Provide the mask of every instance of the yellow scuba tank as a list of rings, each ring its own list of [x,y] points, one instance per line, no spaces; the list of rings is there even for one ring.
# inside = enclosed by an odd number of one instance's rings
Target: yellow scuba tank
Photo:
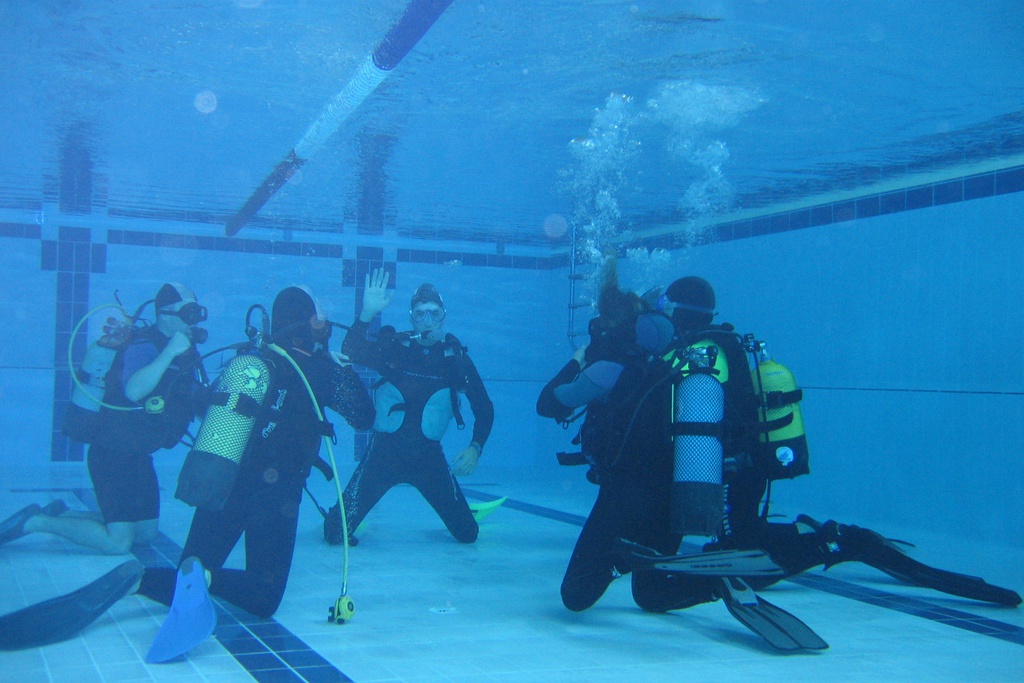
[[[799,402],[802,398],[802,391],[798,389],[793,374],[783,365],[773,360],[764,352],[760,361],[752,372],[752,380],[759,395],[760,405],[762,464],[769,479],[793,478],[809,472],[809,454],[803,421]]]
[[[212,403],[208,408],[193,447],[187,456],[180,472],[175,497],[192,506],[213,511],[222,509],[232,489],[255,422],[270,388],[271,372],[267,363],[257,355],[240,354],[231,361],[218,380]]]

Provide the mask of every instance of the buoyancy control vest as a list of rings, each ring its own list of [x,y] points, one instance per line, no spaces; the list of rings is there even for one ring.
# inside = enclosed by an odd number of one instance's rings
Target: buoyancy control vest
[[[294,476],[303,481],[316,457],[316,444],[322,436],[334,437],[333,424],[319,418],[322,410],[308,404],[314,399],[303,385],[308,381],[281,356],[286,352],[273,346],[244,349],[232,359],[219,377],[193,448],[186,457],[179,475],[175,497],[195,507],[215,511],[223,508],[234,487],[244,460],[275,450],[267,444],[285,442],[302,462],[268,463],[275,476]],[[282,472],[286,467],[293,472]]]
[[[720,501],[720,487],[730,472],[752,468],[769,480],[794,477],[808,472],[808,454],[797,402],[802,396],[782,364],[762,365],[761,384],[756,385],[758,368],[751,369],[749,355],[762,348],[750,335],[741,338],[728,323],[693,333],[661,356],[634,354],[618,359],[625,366],[618,382],[608,395],[587,405],[585,420],[575,441],[581,446],[581,455],[591,467],[590,480],[600,482],[622,470],[651,469],[663,473],[666,447],[672,481],[706,483],[701,500]],[[692,525],[680,521],[680,526],[710,528],[719,514],[703,505],[679,515],[706,520]],[[705,454],[698,461],[684,459],[682,443],[699,444],[719,456]],[[710,367],[694,373],[688,355],[706,356],[712,346],[714,358]],[[643,437],[645,456],[625,444],[628,440]],[[717,388],[703,380],[713,377],[722,390],[720,399],[712,398]],[[689,412],[679,412],[680,398],[686,396]],[[684,379],[696,374],[704,376],[684,387]],[[690,491],[678,495],[693,500],[692,486],[683,486]],[[702,405],[699,420],[692,411],[694,405]],[[705,476],[694,476],[694,470],[704,470]],[[719,417],[714,406],[722,405]]]
[[[140,406],[126,397],[124,389],[125,355],[134,347],[149,343],[159,352],[170,341],[151,326],[109,325],[104,335],[88,348],[80,368],[62,429],[64,434],[74,440],[115,449],[148,453],[163,448],[173,448],[184,435],[193,417],[197,385],[206,380],[201,360],[194,348],[174,359],[146,400]]]
[[[725,358],[726,376],[718,375],[725,390],[725,407],[722,436],[724,458],[731,459],[728,470],[742,470],[752,467],[768,480],[796,477],[809,472],[809,456],[799,404],[803,394],[796,386],[792,373],[783,365],[766,357],[765,345],[749,334],[742,337],[734,332],[731,325],[726,324],[691,334],[684,342],[689,350],[712,342]],[[684,364],[680,369],[682,377],[688,373]]]
[[[446,334],[436,350],[428,346],[414,345],[408,334],[398,333],[380,340],[386,360],[380,379],[374,386],[373,396],[376,414],[373,428],[380,433],[416,432],[431,440],[440,442],[453,418],[460,430],[465,426],[460,409],[459,391],[464,391],[468,383],[464,361],[466,349],[454,335]],[[428,364],[422,363],[416,351],[421,351],[423,355],[442,354]]]

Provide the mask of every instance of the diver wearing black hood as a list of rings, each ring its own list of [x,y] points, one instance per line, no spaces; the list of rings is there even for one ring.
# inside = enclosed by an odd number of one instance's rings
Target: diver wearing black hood
[[[759,460],[758,399],[754,391],[745,351],[730,325],[712,325],[716,302],[711,284],[699,277],[684,277],[673,282],[655,304],[659,311],[671,315],[675,337],[667,354],[662,335],[654,345],[642,327],[624,315],[615,333],[598,336],[598,351],[581,349],[541,393],[537,413],[565,422],[575,409],[587,404],[587,418],[581,430],[581,447],[593,470],[588,476],[602,487],[574,550],[561,587],[564,605],[577,612],[595,603],[615,577],[632,571],[632,593],[637,606],[655,612],[686,608],[722,597],[721,582],[716,578],[650,568],[650,561],[635,571],[632,559],[617,542],[620,537],[663,555],[675,555],[683,537],[672,530],[673,443],[665,427],[673,421],[666,392],[672,382],[657,382],[666,373],[663,361],[690,348],[712,344],[716,349],[714,371],[724,389],[723,445],[725,496],[724,514],[715,533],[718,541],[705,549],[763,549],[784,571],[785,575],[748,580],[756,589],[819,565],[829,566],[846,561],[862,561],[908,583],[972,599],[1012,606],[1022,602],[1017,592],[988,584],[981,579],[929,567],[906,556],[896,544],[869,530],[830,521],[821,524],[801,514],[794,523],[768,523],[767,509],[757,512],[770,480],[763,462]],[[624,414],[631,422],[624,428],[617,419]],[[608,322],[592,325],[592,333],[608,326]],[[614,277],[604,287],[617,292]],[[625,339],[635,331],[633,350]],[[654,313],[635,317],[639,323]],[[614,301],[613,293],[601,298]]]
[[[419,287],[410,301],[411,334],[396,333],[390,328],[382,328],[375,342],[366,338],[370,321],[390,303],[392,294],[387,291],[389,275],[379,268],[366,277],[362,310],[345,338],[341,349],[353,362],[371,368],[382,376],[375,389],[376,416],[371,442],[343,493],[350,534],[389,489],[400,483],[409,483],[424,496],[456,539],[464,543],[475,542],[479,528],[455,476],[473,473],[493,425],[493,406],[477,370],[460,342],[452,335],[441,332],[446,314],[442,299],[434,286],[426,283]],[[466,394],[474,417],[471,443],[454,457],[450,468],[439,443],[453,418],[462,427],[458,394]],[[325,540],[329,543],[342,543],[340,513],[336,505],[325,521]]]
[[[252,432],[234,487],[221,510],[196,509],[181,558],[197,557],[212,574],[210,592],[263,619],[275,613],[285,590],[293,555],[299,510],[304,484],[317,457],[321,436],[331,425],[321,422],[301,377],[287,360],[269,352],[262,358],[271,368],[270,393],[264,403],[269,414]],[[280,292],[273,305],[271,324],[272,339],[300,368],[320,405],[341,415],[355,429],[369,429],[373,419],[373,406],[364,386],[350,366],[341,366],[333,360],[325,349],[330,328],[318,317],[314,300],[304,288],[290,287]],[[165,604],[170,604],[174,591],[176,572],[170,569],[148,569],[138,592]],[[224,562],[244,532],[245,536],[245,569],[223,569]]]

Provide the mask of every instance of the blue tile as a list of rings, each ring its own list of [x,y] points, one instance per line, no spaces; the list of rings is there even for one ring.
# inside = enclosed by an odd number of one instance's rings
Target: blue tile
[[[512,267],[518,269],[537,270],[537,257],[529,256],[513,256]]]
[[[72,273],[64,271],[57,273],[57,301],[73,302],[74,285]]]
[[[279,657],[286,663],[294,668],[305,666],[319,666],[325,663],[324,658],[316,652],[307,648],[308,649],[302,650],[284,651],[275,649]]]
[[[51,432],[51,461],[56,462],[64,462],[68,461],[68,440],[57,431]]]
[[[231,237],[217,237],[215,240],[215,251],[232,252],[243,252],[245,247],[243,239]]]
[[[60,272],[74,272],[74,243],[61,240],[58,244],[58,248],[57,267]]]
[[[867,218],[876,216],[881,213],[880,204],[880,199],[879,195],[873,195],[856,200],[856,218]]]
[[[352,683],[352,679],[334,667],[329,665],[314,667],[305,667],[297,668],[296,672],[309,683]]]
[[[467,253],[462,256],[463,257],[462,261],[465,266],[487,266],[487,254]]]
[[[327,257],[329,254],[329,250],[328,245],[313,243],[302,243],[302,255],[310,257]]]
[[[995,195],[995,179],[996,177],[994,173],[989,173],[981,175],[969,177],[964,179],[963,195],[965,200],[989,197]]]
[[[57,302],[55,306],[55,323],[57,332],[61,332],[70,333],[74,327],[75,323],[72,316],[72,302]]]
[[[90,283],[89,272],[77,273],[73,274],[73,289],[72,302],[88,302],[90,293]]]
[[[273,253],[279,255],[287,255],[296,256],[300,255],[300,248],[298,243],[292,242],[279,242],[281,241],[273,243]]]
[[[384,257],[383,248],[379,247],[373,247],[357,246],[356,251],[356,258],[359,260],[367,260],[382,261]]]
[[[881,214],[890,214],[904,211],[907,209],[906,194],[906,190],[899,190],[899,191],[883,194],[879,198],[879,206]]]
[[[766,217],[759,217],[751,221],[751,236],[762,236],[770,233],[770,220]]]
[[[802,209],[800,210],[796,210],[790,213],[790,229],[795,230],[808,228],[811,224],[810,219],[810,209]]]
[[[906,190],[906,209],[911,210],[925,208],[933,206],[933,186],[930,185],[921,187]]]
[[[963,181],[959,180],[936,184],[933,188],[933,200],[935,205],[939,205],[959,202],[963,201],[964,192],[963,191]]]
[[[274,252],[274,245],[270,242],[263,240],[245,239],[243,241],[245,253],[270,254]]]
[[[107,242],[109,244],[123,244],[125,237],[125,232],[121,230],[112,230],[114,229],[108,231]]]
[[[266,651],[261,653],[233,653],[238,662],[251,673],[256,671],[280,669],[285,669],[286,665],[275,655]]]
[[[59,239],[63,241],[84,242],[90,241],[90,233],[88,229],[76,227],[64,226],[60,226],[58,231]]]
[[[91,243],[80,242],[75,244],[74,251],[74,270],[77,272],[89,272],[91,259]]]
[[[833,222],[832,204],[829,204],[810,208],[810,225],[813,226],[827,225]]]
[[[56,271],[58,263],[57,255],[58,253],[58,243],[50,240],[43,240],[41,243],[41,255],[40,264],[41,270],[48,271]]]
[[[40,233],[38,226],[34,226],[30,224],[10,223],[0,223],[0,236],[5,237],[14,237],[18,238],[27,237],[39,237]],[[31,228],[35,228],[34,235]]]
[[[301,679],[298,674],[289,669],[273,669],[269,670],[258,670],[249,672],[257,683],[301,683]]]
[[[433,264],[438,262],[437,252],[430,250],[410,250],[410,261],[416,263],[429,263]]]
[[[1024,167],[1017,167],[1019,168],[1001,171],[996,174],[996,188],[995,193],[998,195],[1016,192],[1020,191],[1024,191]]]
[[[150,232],[136,232],[126,231],[124,234],[124,244],[135,246],[144,246],[153,247],[157,246],[157,235]]]
[[[106,272],[106,262],[107,244],[95,243],[91,245],[91,254],[89,272],[102,274]]]
[[[355,273],[356,269],[356,261],[349,259],[343,259],[342,264],[341,282],[343,287],[356,287],[356,277]]]
[[[835,223],[853,220],[856,218],[856,202],[852,200],[850,201],[832,203],[832,216]]]
[[[786,212],[784,213],[776,214],[770,217],[770,225],[769,229],[771,233],[778,233],[790,230],[790,214]]]
[[[493,255],[488,255],[488,265],[494,267],[508,268],[512,267],[512,257],[504,254],[495,254]]]

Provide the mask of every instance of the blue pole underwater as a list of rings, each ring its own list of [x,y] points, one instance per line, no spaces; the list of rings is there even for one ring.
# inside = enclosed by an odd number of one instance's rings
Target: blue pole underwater
[[[267,177],[236,214],[227,221],[224,232],[228,236],[234,236],[323,144],[399,63],[425,34],[453,0],[411,0],[402,16],[383,38],[375,50],[364,62],[357,73],[342,90],[335,95],[295,146]]]

